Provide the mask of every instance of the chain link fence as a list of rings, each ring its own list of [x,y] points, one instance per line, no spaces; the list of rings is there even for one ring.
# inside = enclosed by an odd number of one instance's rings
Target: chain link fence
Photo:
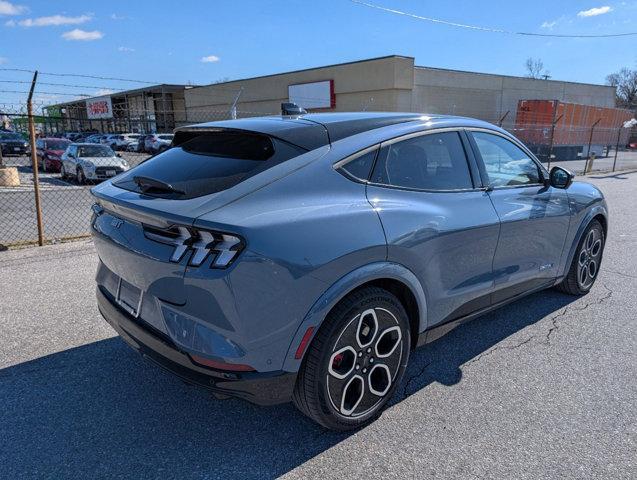
[[[508,115],[497,118],[485,114],[482,119],[501,126],[519,138],[548,166],[559,164],[576,173],[637,169],[637,149],[629,149],[627,145],[637,137],[636,129],[603,129],[588,125],[561,127],[548,122],[540,125],[521,125]],[[71,115],[64,118],[36,114],[33,118],[40,146],[47,139],[59,139],[65,136],[84,142],[100,142],[112,147],[132,168],[156,152],[144,141],[149,131],[169,133],[176,127],[188,124],[264,115],[264,112],[234,111],[229,104],[227,109],[199,109],[190,112],[178,111],[165,112],[161,118],[128,118],[114,122],[97,121]],[[3,131],[0,135],[16,136],[15,142],[4,142],[2,161],[4,166],[0,168],[0,249],[13,248],[38,244],[38,226],[35,202],[35,187],[26,107],[0,105],[0,116],[6,127],[11,126],[12,132]],[[92,199],[90,192],[92,184],[85,184],[76,172],[65,172],[64,179],[56,160],[63,152],[49,149],[37,149],[39,165],[38,185],[41,207],[43,243],[53,243],[88,237]],[[126,133],[125,140],[117,141],[93,137],[105,133]],[[391,106],[361,105],[360,110],[392,110]],[[38,105],[35,112],[44,112],[43,105]]]

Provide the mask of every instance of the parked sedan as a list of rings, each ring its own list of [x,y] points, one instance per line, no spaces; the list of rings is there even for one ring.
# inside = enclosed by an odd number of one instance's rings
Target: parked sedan
[[[128,145],[134,142],[139,138],[140,134],[112,134],[103,139],[102,143],[108,145],[114,150],[128,150]]]
[[[29,144],[21,134],[13,132],[0,132],[0,148],[3,156],[14,155],[25,155],[28,150]]]
[[[61,158],[65,151],[72,142],[68,140],[59,138],[41,138],[36,140],[36,150],[38,162],[38,167],[48,172],[60,172],[61,166]]]
[[[91,181],[98,181],[110,178],[129,169],[128,163],[117,154],[108,146],[83,143],[75,143],[70,145],[62,156],[62,164],[60,173],[63,179],[71,177],[76,179],[79,184],[85,184]]]
[[[482,121],[456,117],[415,114],[363,112],[255,118],[201,124],[177,130],[171,149],[92,189],[95,200],[92,231],[98,256],[97,297],[100,313],[133,348],[166,369],[221,396],[237,396],[262,405],[293,401],[300,411],[327,428],[345,430],[360,427],[377,417],[401,383],[412,349],[436,339],[458,325],[523,296],[554,286],[571,295],[587,295],[597,278],[607,236],[608,214],[603,194],[593,185],[573,181],[573,175],[559,166],[548,171],[520,141],[502,129]]]

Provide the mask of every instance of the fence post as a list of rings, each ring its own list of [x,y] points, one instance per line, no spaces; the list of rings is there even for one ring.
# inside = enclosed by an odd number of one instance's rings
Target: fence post
[[[230,111],[230,119],[237,119],[237,104],[242,93],[244,87],[240,87],[240,89],[234,99],[231,106]]]
[[[584,170],[584,174],[585,176],[589,172],[589,168],[592,168],[592,162],[591,162],[589,167],[589,163],[591,159],[591,150],[593,134],[595,126],[601,121],[601,117],[592,124],[590,132],[588,147],[587,157]]]
[[[621,125],[618,129],[617,139],[615,152],[613,165],[612,172],[615,172],[619,146],[620,142],[621,130],[622,132],[622,129]]]
[[[559,117],[552,122],[550,141],[549,145],[548,158],[548,163],[547,168],[550,170],[551,161],[552,157],[552,152],[554,144],[554,136],[556,124],[559,122],[563,115],[562,113]]]
[[[30,144],[33,173],[34,191],[38,236],[38,245],[43,246],[44,242],[42,216],[40,198],[39,185],[38,166],[35,135],[35,129],[32,104],[32,98],[35,86],[37,80],[38,72],[35,70],[27,101],[27,110],[29,130]]]
[[[510,112],[510,110],[509,110],[499,119],[498,126],[501,127],[502,127],[503,122],[509,114]]]

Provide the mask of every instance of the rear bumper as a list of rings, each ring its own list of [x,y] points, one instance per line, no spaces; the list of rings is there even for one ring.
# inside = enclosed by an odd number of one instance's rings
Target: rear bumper
[[[27,151],[27,147],[21,146],[23,145],[17,145],[3,144],[0,146],[3,155],[25,155]]]
[[[98,307],[103,317],[129,345],[145,358],[176,375],[186,382],[200,386],[222,395],[238,397],[259,405],[272,405],[290,402],[296,378],[296,373],[282,372],[269,372],[265,373],[253,372],[243,373],[228,372],[202,367],[193,363],[188,355],[180,351],[169,341],[153,331],[116,306],[98,285],[96,292]]]

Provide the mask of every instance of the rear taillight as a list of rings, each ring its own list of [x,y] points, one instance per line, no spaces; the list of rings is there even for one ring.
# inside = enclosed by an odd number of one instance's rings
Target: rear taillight
[[[197,267],[202,265],[209,256],[213,257],[210,263],[210,268],[225,268],[230,265],[243,249],[244,243],[240,237],[226,233],[181,226],[174,226],[164,230],[144,224],[144,233],[147,238],[165,244],[174,245],[174,250],[169,261],[177,263],[181,261],[185,254],[190,253],[189,265]]]

